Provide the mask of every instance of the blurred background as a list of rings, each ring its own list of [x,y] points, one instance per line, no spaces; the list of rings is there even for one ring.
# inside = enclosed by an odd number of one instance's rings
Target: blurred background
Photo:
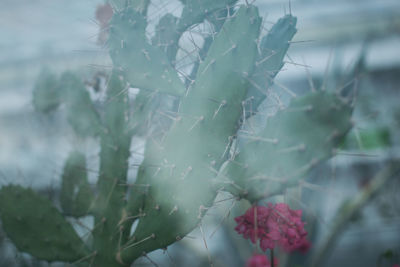
[[[297,199],[282,199],[305,211],[313,247],[307,255],[291,255],[281,260],[283,266],[305,266],[324,244],[334,228],[336,214],[346,208],[346,204],[363,191],[374,176],[387,162],[400,156],[400,0],[291,0],[255,0],[264,18],[264,26],[267,31],[277,19],[290,12],[298,18],[298,31],[290,48],[283,71],[279,73],[273,89],[284,97],[287,88],[296,93],[323,86],[331,90],[341,90],[350,86],[357,89],[354,115],[355,127],[346,139],[338,155],[313,172],[310,179],[316,183],[300,188]],[[32,88],[41,69],[46,66],[58,74],[67,69],[79,72],[88,85],[94,82],[96,74],[109,71],[111,64],[105,47],[98,44],[99,25],[95,18],[95,10],[102,0],[71,1],[61,0],[0,0],[0,186],[11,183],[32,187],[54,199],[59,188],[61,170],[69,151],[76,147],[86,150],[90,169],[96,170],[98,165],[98,148],[96,140],[78,140],[67,124],[63,108],[47,116],[34,111],[32,103]],[[391,266],[400,261],[400,176],[392,179],[372,198],[340,228],[324,256],[323,266]],[[242,266],[252,250],[250,243],[243,240],[234,232],[234,217],[240,215],[247,203],[233,201],[223,201],[206,218],[204,225],[206,248],[200,231],[196,231],[188,237],[170,247],[167,252],[157,251],[133,266],[210,266],[210,258],[215,266]],[[28,255],[17,252],[0,228],[0,266],[64,266],[58,263],[49,264],[31,259]],[[182,9],[179,1],[153,0],[148,14],[151,22],[147,32],[150,38],[159,18],[169,11],[178,16]],[[144,141],[137,140],[131,150],[140,151]],[[97,175],[93,172],[89,174],[89,180],[94,183]],[[130,179],[135,179],[135,169],[131,168]],[[84,218],[83,223],[90,225],[92,218]],[[131,158],[133,162],[142,160],[139,156]],[[100,99],[101,95],[91,96]],[[226,194],[221,200],[229,198]]]

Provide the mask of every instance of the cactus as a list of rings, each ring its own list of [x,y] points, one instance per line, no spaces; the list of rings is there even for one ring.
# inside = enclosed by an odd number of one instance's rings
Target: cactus
[[[86,160],[85,156],[81,153],[73,150],[70,154],[65,165],[62,177],[62,183],[61,188],[60,201],[61,207],[65,215],[79,217],[87,215],[90,210],[93,199],[93,193],[91,190],[90,185],[88,181],[86,170]]]
[[[147,25],[146,14],[149,0],[121,1],[113,0],[114,14],[110,22],[108,46],[113,67],[107,86],[107,95],[103,110],[96,109],[80,79],[71,72],[65,72],[58,80],[54,75],[43,73],[34,88],[33,101],[38,111],[49,112],[64,103],[69,123],[79,137],[99,138],[101,147],[99,177],[94,191],[87,179],[85,155],[77,151],[71,152],[64,167],[60,201],[61,211],[53,207],[51,203],[30,190],[14,185],[5,186],[0,191],[0,212],[5,231],[21,252],[26,252],[41,260],[90,263],[94,266],[127,266],[144,254],[168,246],[184,237],[197,226],[221,189],[253,202],[282,192],[285,188],[296,185],[313,166],[333,155],[334,148],[351,127],[351,106],[337,95],[320,91],[296,99],[285,109],[281,110],[253,135],[242,136],[241,132],[266,97],[266,91],[283,65],[283,58],[296,31],[296,18],[291,15],[283,16],[266,36],[260,37],[261,20],[257,7],[249,4],[234,8],[237,0],[182,0],[183,12],[180,19],[168,14],[161,19],[151,43],[146,37],[145,30]],[[214,32],[206,38],[190,77],[193,82],[184,83],[175,68],[179,39],[186,30],[205,20],[214,25]],[[134,184],[127,188],[127,176],[131,142],[134,135],[143,135],[147,137],[145,154]],[[84,242],[76,234],[65,216],[81,217],[89,214],[95,216],[91,242]],[[146,129],[153,127],[154,121],[151,115],[157,113],[157,103],[165,103],[167,96],[180,104],[170,106],[171,122],[156,134]],[[127,92],[131,86],[141,89],[131,104]],[[131,234],[132,224],[139,219],[136,230]],[[250,109],[246,101],[249,97],[252,101]],[[271,179],[253,179],[260,175]],[[233,152],[237,146],[239,153]]]
[[[55,109],[59,106],[60,102],[60,98],[59,91],[57,87],[58,83],[56,77],[47,69],[43,69],[35,85],[34,92],[33,100],[33,104],[36,110],[43,112],[49,112]]]
[[[75,232],[71,225],[66,221],[61,213],[54,207],[50,201],[36,194],[33,190],[23,188],[19,186],[10,185],[2,188],[0,192],[0,208],[2,216],[3,227],[18,249],[29,253],[40,259],[45,259],[49,261],[72,261],[80,258],[86,256],[89,250]]]
[[[352,126],[351,118],[352,108],[348,102],[333,94],[323,91],[319,91],[296,99],[286,108],[277,112],[274,116],[266,121],[266,126],[258,132],[249,134],[242,134],[239,143],[239,153],[232,156],[219,176],[221,186],[234,195],[246,198],[253,202],[278,194],[282,194],[286,188],[298,185],[306,173],[320,162],[334,155],[335,149],[344,135],[349,131]]]

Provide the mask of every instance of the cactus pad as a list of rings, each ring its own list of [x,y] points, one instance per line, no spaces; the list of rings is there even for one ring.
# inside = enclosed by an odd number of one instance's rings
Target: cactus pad
[[[351,119],[352,107],[336,95],[323,91],[319,91],[294,100],[286,109],[280,111],[268,120],[265,128],[256,135],[241,135],[243,141],[239,154],[231,160],[219,177],[225,181],[224,186],[229,191],[235,195],[246,198],[253,202],[277,194],[281,194],[285,188],[299,184],[300,179],[317,164],[333,155],[335,148],[341,139],[352,127]]]
[[[59,106],[60,102],[60,97],[58,89],[58,82],[56,76],[46,69],[41,71],[41,72],[37,80],[33,90],[33,104],[36,110],[42,112],[49,112],[55,109]]]
[[[0,213],[4,228],[8,236],[20,250],[31,254],[39,259],[49,261],[61,261],[72,262],[84,257],[89,253],[85,246],[72,227],[63,217],[59,211],[52,205],[50,201],[36,194],[33,190],[23,188],[19,186],[10,185],[2,188],[0,191]]]
[[[167,57],[159,47],[150,45],[145,35],[145,28],[147,24],[144,16],[139,13],[133,8],[127,8],[122,11],[115,13],[111,21],[110,30],[110,36],[109,40],[110,54],[116,69],[119,70],[131,87],[136,87],[145,90],[157,91],[174,95],[182,95],[185,89],[175,70],[171,66]]]
[[[93,200],[93,194],[91,190],[90,186],[88,182],[86,166],[86,160],[84,155],[79,152],[74,151],[70,153],[64,168],[62,178],[62,182],[60,200],[61,206],[65,214],[70,216],[79,217],[87,215],[89,211],[91,204]]]

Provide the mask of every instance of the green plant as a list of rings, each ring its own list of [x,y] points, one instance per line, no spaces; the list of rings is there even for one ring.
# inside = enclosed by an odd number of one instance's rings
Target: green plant
[[[264,37],[260,38],[261,22],[257,7],[250,4],[235,7],[237,0],[181,0],[184,7],[180,19],[168,14],[161,19],[151,44],[146,35],[148,0],[113,1],[114,14],[110,22],[108,46],[113,65],[107,87],[107,97],[100,113],[94,106],[82,81],[73,72],[66,72],[59,78],[44,71],[35,87],[33,102],[36,109],[47,113],[63,104],[66,108],[68,121],[79,136],[99,139],[101,147],[99,177],[94,190],[87,181],[85,155],[75,151],[71,153],[64,167],[60,200],[61,210],[56,209],[50,201],[36,194],[33,190],[14,185],[3,186],[0,191],[0,211],[4,229],[19,250],[48,261],[89,262],[96,266],[117,266],[128,265],[147,252],[166,247],[182,238],[196,227],[221,189],[253,202],[281,193],[288,187],[297,186],[311,168],[334,154],[334,149],[351,127],[351,102],[339,95],[324,91],[313,92],[292,101],[289,106],[283,107],[271,118],[262,117],[264,121],[255,131],[248,131],[261,103],[267,96],[267,90],[283,65],[283,59],[296,30],[296,18],[289,14],[281,18]],[[213,24],[213,32],[205,39],[190,76],[182,79],[175,67],[180,37],[191,27],[206,20]],[[131,141],[134,135],[145,135],[147,139],[144,160],[140,166],[136,181],[132,186],[126,187]],[[91,214],[95,219],[90,241],[84,243],[64,216],[78,217]],[[158,129],[154,123],[158,103],[168,102],[172,95],[173,99],[168,111],[171,122]],[[139,93],[131,104],[128,96],[129,87],[140,88]],[[134,233],[130,234],[133,223],[139,221]]]

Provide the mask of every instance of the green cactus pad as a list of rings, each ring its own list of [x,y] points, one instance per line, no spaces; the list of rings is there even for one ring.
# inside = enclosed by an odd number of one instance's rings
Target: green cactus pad
[[[54,207],[50,201],[45,198],[38,195],[32,190],[13,185],[2,187],[0,193],[0,212],[4,230],[19,250],[30,254],[39,259],[49,261],[61,261],[72,262],[81,259],[89,254],[84,244],[78,236],[71,225],[66,221],[58,210]]]
[[[256,135],[244,135],[240,137],[243,141],[239,154],[233,159],[229,163],[220,175],[225,189],[235,195],[246,198],[253,202],[277,194],[281,194],[286,187],[298,185],[299,181],[309,170],[322,161],[332,156],[341,139],[352,127],[351,119],[352,107],[337,96],[327,92],[319,91],[294,100],[286,109],[280,111],[268,120],[265,128]]]
[[[100,118],[97,112],[83,83],[76,75],[71,72],[64,72],[61,77],[59,83],[62,88],[62,93],[63,101],[67,107],[67,117],[68,121],[77,134],[84,137],[89,136],[95,136],[99,134],[101,130],[101,123]]]
[[[286,15],[280,19],[273,26],[266,36],[263,37],[260,44],[261,56],[258,60],[258,66],[264,69],[264,73],[269,72],[273,78],[277,74],[282,67],[284,63],[282,62],[285,56],[290,44],[290,42],[297,31],[296,26],[297,18],[290,15]]]
[[[255,7],[250,6],[240,8],[234,16],[226,21],[224,28],[216,37],[210,49],[206,58],[199,67],[196,83],[189,90],[187,96],[183,98],[180,108],[180,117],[172,127],[164,141],[160,144],[149,142],[145,160],[138,172],[137,185],[149,184],[148,190],[145,200],[143,213],[133,237],[127,244],[123,246],[119,255],[120,261],[129,262],[147,252],[160,248],[164,248],[183,237],[197,226],[207,207],[211,206],[217,193],[211,188],[211,179],[216,176],[216,171],[222,163],[224,151],[229,141],[229,136],[235,135],[237,122],[241,114],[241,103],[245,97],[248,84],[244,76],[251,73],[256,55],[256,42],[259,32],[261,20]]]
[[[33,91],[33,102],[34,108],[38,111],[47,113],[55,109],[59,106],[60,102],[60,97],[58,85],[57,77],[53,74],[47,69],[43,69],[40,74],[35,84]]]
[[[178,45],[179,39],[181,35],[177,30],[177,24],[178,18],[169,13],[162,17],[156,27],[155,31],[156,33],[152,40],[153,45],[158,47],[166,54],[168,59],[171,64],[175,64],[174,63],[179,46]]]
[[[61,192],[60,199],[61,206],[64,213],[69,216],[79,217],[87,215],[90,209],[93,199],[93,193],[88,182],[86,166],[86,161],[85,156],[81,153],[73,150],[70,154],[67,160],[63,171],[62,180]]]
[[[225,9],[234,5],[235,5],[238,0],[217,0],[219,1],[211,0],[187,0],[181,1],[184,5],[181,17],[178,24],[178,31],[183,32],[188,29],[192,25],[200,23],[205,19],[207,15],[220,10]]]
[[[128,130],[129,112],[129,102],[127,85],[119,75],[113,72],[107,83],[106,101],[104,107],[103,125],[104,129],[100,137],[100,162],[99,175],[96,186],[96,196],[94,204],[91,210],[94,217],[94,227],[92,231],[93,241],[92,245],[97,254],[93,261],[93,266],[119,266],[115,258],[115,254],[118,246],[125,242],[129,234],[129,228],[124,225],[126,197],[126,189],[128,167],[132,135]]]
[[[247,99],[252,99],[252,101],[247,101],[246,109],[246,113],[249,112],[250,114],[255,111],[261,103],[266,97],[267,90],[273,83],[274,78],[284,65],[283,61],[288,49],[289,49],[290,42],[297,31],[296,26],[297,18],[290,15],[287,15],[277,21],[265,37],[263,37],[260,44],[260,53],[257,59],[254,73],[251,78],[252,85],[249,89]]]
[[[166,55],[156,46],[149,44],[145,35],[145,28],[147,24],[145,18],[133,8],[127,8],[122,11],[115,13],[110,24],[110,36],[109,40],[110,54],[114,64],[114,68],[121,72],[125,79],[132,87],[136,87],[142,89],[161,92],[174,95],[181,95],[186,91],[175,70],[171,66]]]

